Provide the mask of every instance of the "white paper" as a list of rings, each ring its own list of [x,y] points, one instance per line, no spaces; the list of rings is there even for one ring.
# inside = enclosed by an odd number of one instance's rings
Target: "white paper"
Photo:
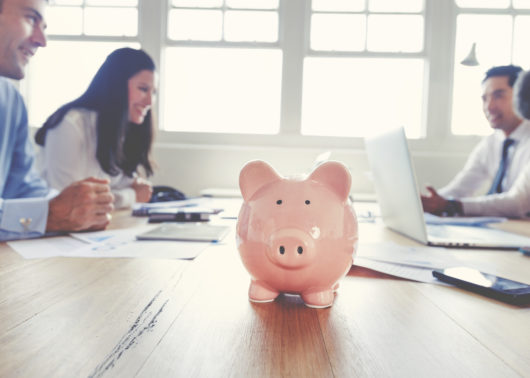
[[[383,242],[379,243],[360,243],[356,257],[361,257],[384,262],[401,264],[429,268],[443,268],[451,266],[462,265],[462,261],[454,255],[452,251],[446,248],[405,246],[390,242]]]
[[[390,263],[368,259],[360,257],[357,257],[354,261],[354,265],[366,268],[394,276],[421,282],[444,285],[448,285],[432,277],[432,268],[424,268],[416,266],[412,266]]]
[[[159,225],[142,225],[144,226],[115,230],[108,230],[95,232],[75,233],[68,236],[53,237],[9,242],[10,247],[26,259],[58,257],[118,258],[155,258],[178,259],[192,259],[199,255],[203,250],[212,245],[211,243],[195,242],[159,241],[136,241],[136,235]]]
[[[62,255],[68,257],[108,258],[154,258],[177,259],[192,259],[196,257],[212,243],[183,242],[167,241],[135,241],[126,242],[97,243],[86,245]]]
[[[6,243],[21,256],[26,259],[47,258],[61,256],[69,251],[85,246],[86,243],[68,236],[57,236],[57,237],[12,241]]]
[[[432,269],[442,269],[455,266],[469,266],[484,271],[495,272],[494,267],[482,261],[472,262],[458,258],[453,250],[447,248],[403,246],[392,242],[383,242],[379,243],[374,243],[360,244],[353,264],[398,277],[409,279],[422,282],[441,284],[437,279],[432,276]]]

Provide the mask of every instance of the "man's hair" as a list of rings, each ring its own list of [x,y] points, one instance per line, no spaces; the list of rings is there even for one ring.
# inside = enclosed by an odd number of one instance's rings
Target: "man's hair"
[[[516,112],[521,118],[530,119],[530,70],[525,72],[521,72],[518,76],[518,78],[514,86],[514,108]]]
[[[518,76],[518,75],[522,70],[521,66],[509,65],[504,66],[498,66],[490,68],[485,74],[485,76],[482,82],[483,83],[489,78],[493,77],[508,76],[508,83],[510,87],[514,87],[513,86]]]

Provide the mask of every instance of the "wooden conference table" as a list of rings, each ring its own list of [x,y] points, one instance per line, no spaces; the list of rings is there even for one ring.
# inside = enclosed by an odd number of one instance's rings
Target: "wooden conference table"
[[[511,377],[530,376],[530,307],[519,308],[454,288],[403,280],[354,266],[342,282],[333,306],[327,309],[312,309],[304,306],[298,296],[282,296],[270,304],[252,304],[247,299],[249,278],[240,261],[232,235],[226,244],[210,247],[194,260],[60,258],[25,260],[4,243],[0,243],[0,377],[344,377]],[[517,252],[463,250],[458,252],[464,258],[480,259],[495,264],[499,272],[513,279],[529,282],[530,259]],[[390,231],[377,223],[360,223],[360,237],[365,241],[390,241],[410,245],[414,243]],[[119,213],[114,218],[112,228],[126,227],[146,220]],[[530,223],[513,221],[503,226],[530,233]]]

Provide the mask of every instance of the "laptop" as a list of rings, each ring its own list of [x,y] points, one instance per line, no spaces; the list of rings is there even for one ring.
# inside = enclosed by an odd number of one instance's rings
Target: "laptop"
[[[530,246],[530,238],[516,234],[486,227],[434,224],[426,224],[420,196],[404,129],[399,128],[380,135],[365,138],[365,146],[368,159],[372,172],[374,185],[384,224],[391,229],[426,245],[448,247],[506,249],[517,249],[521,246]]]

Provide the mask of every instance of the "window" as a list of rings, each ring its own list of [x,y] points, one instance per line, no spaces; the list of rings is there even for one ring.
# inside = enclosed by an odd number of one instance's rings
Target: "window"
[[[166,53],[166,78],[164,126],[168,131],[275,134],[290,129],[305,135],[348,136],[364,136],[367,130],[381,130],[387,127],[403,125],[407,128],[409,136],[421,137],[424,66],[424,21],[422,0],[411,0],[398,2],[378,0],[362,1],[313,1],[309,17],[310,32],[302,43],[308,47],[295,69],[303,74],[302,107],[282,109],[287,113],[297,113],[298,125],[281,125],[282,66],[284,71],[293,61],[282,61],[292,25],[279,25],[279,1],[260,1],[208,0],[201,1],[173,0],[169,13],[168,30],[169,46]],[[278,37],[279,26],[284,32],[284,40]],[[379,110],[384,106],[385,112]]]
[[[362,137],[368,133],[381,131],[391,127],[404,126],[409,137],[421,137],[424,70],[424,27],[423,0],[393,1],[378,0],[336,1],[317,0],[312,2],[309,42],[310,50],[304,60],[302,119],[302,134],[309,135]]]
[[[515,64],[527,69],[526,65],[530,62],[530,51],[528,47],[528,37],[530,33],[530,1],[526,0],[455,0],[458,7],[455,53],[452,117],[452,132],[459,135],[470,134],[485,135],[491,131],[489,125],[482,112],[482,104],[481,97],[482,93],[481,82],[486,71],[493,66]],[[475,42],[476,46],[476,55],[479,66],[464,66],[458,63],[466,56]]]
[[[424,64],[422,59],[340,58],[330,58],[312,57],[305,60],[304,69],[304,84],[302,133],[306,135],[316,135],[361,137],[393,127],[404,126],[408,137],[420,138],[423,92],[423,74]]]
[[[162,117],[165,130],[173,131],[227,133],[272,134],[279,133],[282,66],[282,54],[278,37],[279,29],[278,0],[173,0],[169,11],[167,36],[168,44],[165,55],[166,74],[162,99],[165,111]]]
[[[46,16],[48,24],[47,32],[48,44],[46,48],[41,48],[33,58],[28,69],[25,92],[28,105],[29,123],[34,126],[41,126],[50,114],[61,105],[76,98],[83,93],[107,55],[115,49],[126,46],[139,48],[138,35],[138,19],[137,0],[53,0],[48,7]]]
[[[476,141],[462,136],[488,133],[490,129],[482,113],[480,85],[484,71],[493,65],[514,63],[529,69],[530,0],[167,0],[54,0],[48,8],[48,47],[40,50],[33,59],[21,88],[27,100],[31,126],[39,126],[59,105],[80,96],[108,53],[121,46],[142,47],[151,54],[159,69],[159,95],[155,105],[162,137],[167,141],[245,145],[282,145],[333,148],[363,147],[360,137],[395,126],[404,126],[409,138],[420,139],[412,145],[442,148],[457,140]],[[475,42],[480,67],[468,67],[460,65]]]

